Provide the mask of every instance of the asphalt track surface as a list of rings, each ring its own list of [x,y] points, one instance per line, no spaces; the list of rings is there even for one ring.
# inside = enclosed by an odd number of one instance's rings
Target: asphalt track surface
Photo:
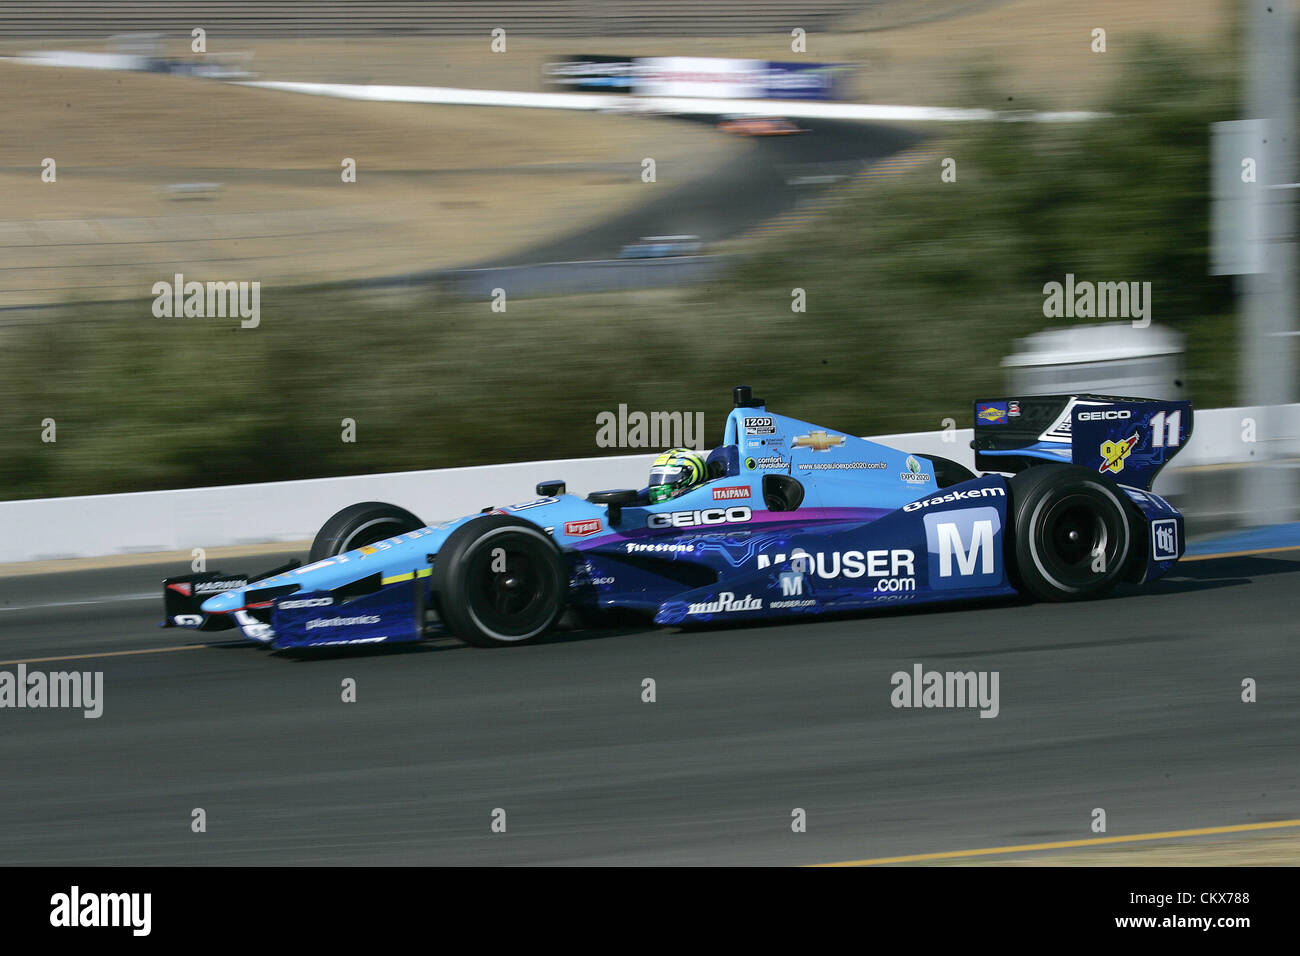
[[[790,180],[803,176],[832,175],[847,177],[864,166],[918,144],[923,138],[917,131],[891,125],[832,120],[808,119],[797,122],[809,132],[783,136],[748,137],[741,154],[713,171],[689,180],[676,175],[676,165],[668,160],[656,165],[656,182],[644,187],[655,192],[650,200],[595,225],[554,237],[534,248],[476,264],[475,268],[493,268],[538,262],[566,262],[616,257],[623,246],[647,236],[695,235],[707,243],[732,237],[795,207],[800,199],[827,188],[790,185]],[[716,125],[718,116],[664,117],[664,122],[701,122]]]
[[[1088,838],[1092,808],[1106,808],[1109,836],[1300,818],[1300,668],[1295,651],[1300,550],[1184,563],[1165,581],[1078,606],[1017,603],[892,612],[818,622],[689,632],[643,627],[563,633],[540,645],[499,650],[472,649],[443,638],[408,648],[293,658],[248,645],[191,646],[195,633],[159,628],[158,580],[181,567],[141,566],[0,579],[0,669],[15,672],[20,659],[34,669],[104,671],[104,713],[98,720],[61,710],[0,710],[0,864],[801,864]],[[890,675],[920,662],[926,669],[999,671],[1000,715],[982,720],[974,710],[903,710],[890,707]],[[1258,680],[1259,703],[1240,703],[1240,681]],[[808,832],[791,833],[791,811],[807,810]],[[490,832],[493,808],[506,809],[507,833]],[[191,833],[191,810],[206,810],[208,832]],[[357,680],[357,703],[341,702],[342,680]],[[640,700],[645,676],[657,681],[657,702]],[[277,562],[273,554],[247,563],[253,571]]]

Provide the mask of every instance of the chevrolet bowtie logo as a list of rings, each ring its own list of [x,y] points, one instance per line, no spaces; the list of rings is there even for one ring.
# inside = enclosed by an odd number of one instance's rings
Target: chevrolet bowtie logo
[[[831,435],[822,430],[818,430],[803,436],[796,436],[793,440],[793,447],[806,447],[816,451],[827,451],[831,448],[839,446],[845,442],[845,435]]]

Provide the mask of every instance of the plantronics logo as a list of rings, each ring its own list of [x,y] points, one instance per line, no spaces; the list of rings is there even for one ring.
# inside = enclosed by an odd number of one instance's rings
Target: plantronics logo
[[[312,629],[330,627],[341,627],[374,624],[381,624],[382,618],[377,615],[359,615],[352,617],[318,618],[307,622],[304,629]]]

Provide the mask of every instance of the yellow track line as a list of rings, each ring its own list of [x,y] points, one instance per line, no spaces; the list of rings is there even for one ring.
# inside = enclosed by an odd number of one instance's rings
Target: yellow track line
[[[1233,825],[1110,837],[954,851],[919,854],[818,864],[812,864],[817,867],[836,867],[863,866],[973,857],[1114,844],[1197,836],[1300,827],[1300,819],[1261,823]]]
[[[1207,560],[1217,558],[1273,553],[1289,551],[1300,550],[1300,546],[1294,546],[1279,547],[1227,552],[1179,558],[1180,563],[1185,562]]]
[[[191,644],[158,648],[150,648],[131,650],[99,652],[4,661],[0,661],[0,666],[64,661],[137,655],[152,654],[210,648],[218,645],[206,644]]]

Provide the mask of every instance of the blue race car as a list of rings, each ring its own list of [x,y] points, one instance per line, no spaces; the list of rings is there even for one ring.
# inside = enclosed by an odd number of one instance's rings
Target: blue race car
[[[473,645],[498,646],[536,641],[568,611],[589,622],[609,610],[637,611],[660,625],[677,626],[863,611],[876,607],[1021,594],[1053,602],[1100,596],[1119,582],[1149,582],[1168,572],[1183,552],[1183,517],[1150,487],[1157,473],[1185,444],[1192,431],[1191,403],[1088,395],[1042,396],[975,402],[975,463],[982,476],[939,456],[914,454],[771,412],[744,385],[735,389],[722,445],[707,454],[675,448],[656,459],[648,487],[570,495],[561,480],[539,483],[535,499],[428,526],[403,508],[379,502],[356,503],[328,519],[316,537],[306,566],[288,565],[254,577],[208,572],[165,580],[166,625],[210,630],[239,627],[246,638],[280,649],[412,641],[446,631]]]

